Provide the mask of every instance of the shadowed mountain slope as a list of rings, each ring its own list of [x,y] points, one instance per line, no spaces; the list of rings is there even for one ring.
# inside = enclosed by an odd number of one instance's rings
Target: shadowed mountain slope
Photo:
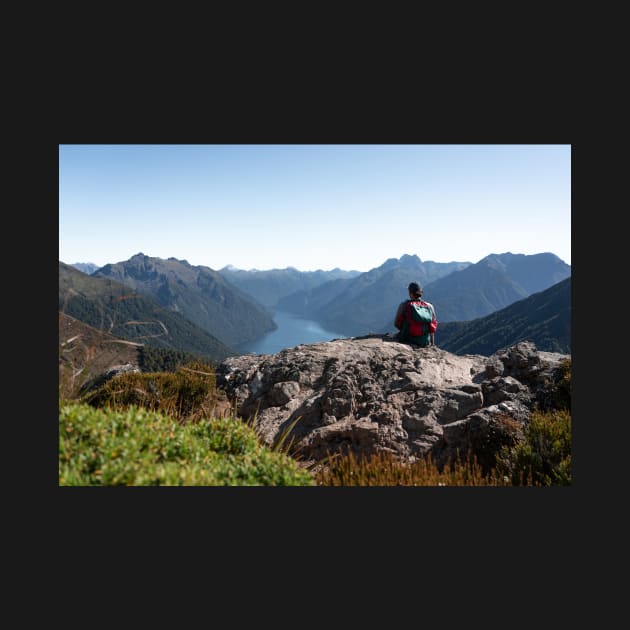
[[[553,254],[547,253],[528,255],[506,253],[489,255],[474,265],[425,286],[425,298],[435,305],[439,322],[467,321],[484,316],[503,308],[536,292],[546,289],[571,275],[571,267]]]
[[[436,334],[436,342],[439,347],[456,354],[479,354],[488,356],[501,349],[525,340],[531,341],[542,351],[571,354],[571,278],[569,277],[543,291],[531,295],[485,317],[465,322],[448,322],[440,325]]]
[[[71,266],[59,261],[59,311],[85,323],[98,330],[129,341],[196,354],[216,361],[235,354],[232,349],[178,313],[165,308],[152,298],[134,291],[127,286],[112,279],[87,275]]]

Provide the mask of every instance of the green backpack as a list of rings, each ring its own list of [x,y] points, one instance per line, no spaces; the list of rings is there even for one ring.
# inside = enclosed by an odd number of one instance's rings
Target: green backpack
[[[405,338],[414,345],[425,346],[429,345],[430,341],[431,323],[433,320],[433,313],[429,306],[421,300],[416,300],[407,301],[406,311],[407,311],[403,326],[402,333]]]

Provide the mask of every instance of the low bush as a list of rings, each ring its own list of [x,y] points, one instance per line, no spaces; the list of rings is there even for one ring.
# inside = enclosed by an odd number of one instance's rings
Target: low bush
[[[524,429],[525,440],[511,449],[504,449],[500,454],[497,461],[497,470],[510,478],[513,485],[532,485],[537,486],[570,485],[572,480],[571,461],[571,414],[566,408],[548,412],[533,411],[531,419]]]
[[[84,403],[73,403],[60,406],[59,413],[59,486],[177,486],[190,485],[221,486],[309,486],[314,484],[310,474],[284,453],[274,451],[262,446],[252,428],[238,420],[230,418],[206,420],[202,419],[195,423],[182,424],[163,414],[134,406],[121,410],[96,409]]]

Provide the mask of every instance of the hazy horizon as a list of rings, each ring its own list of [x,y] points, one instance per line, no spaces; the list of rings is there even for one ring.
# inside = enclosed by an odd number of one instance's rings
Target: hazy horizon
[[[226,266],[241,271],[261,271],[259,272],[278,270],[284,270],[292,268],[302,272],[310,272],[321,271],[328,272],[337,269],[344,271],[357,271],[364,273],[380,266],[386,262],[386,259],[379,264],[372,268],[364,271],[355,269],[335,268],[321,268],[304,270],[291,265],[281,268],[271,268],[267,269],[255,268],[244,269],[228,264]],[[489,255],[499,255],[508,253],[517,254],[521,252],[491,252],[477,261],[437,261],[420,259],[424,263],[467,263],[475,264]],[[64,263],[69,265],[82,264],[93,264],[100,268],[108,264],[115,264],[124,262],[130,259],[132,256],[126,259],[118,261],[111,261],[102,265],[98,265],[90,261],[74,261],[70,262],[59,259]],[[163,260],[175,257],[155,257],[143,252],[137,252],[133,255],[142,254],[154,258],[159,258]],[[218,268],[211,268],[217,272],[225,268],[225,266]],[[558,256],[553,252],[536,252],[536,254],[550,253]],[[557,256],[564,262],[570,266],[570,263]],[[192,265],[187,259],[177,259],[184,260]],[[396,259],[399,260],[404,254],[403,254]],[[203,267],[208,265],[199,265]]]

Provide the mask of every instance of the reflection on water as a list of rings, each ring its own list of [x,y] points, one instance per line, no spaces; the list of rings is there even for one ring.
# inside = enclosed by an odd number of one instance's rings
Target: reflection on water
[[[335,338],[347,338],[343,334],[325,330],[315,321],[304,319],[290,313],[276,311],[273,319],[279,328],[267,334],[261,339],[233,347],[237,352],[263,354],[275,354],[283,349],[302,344],[330,341]]]

